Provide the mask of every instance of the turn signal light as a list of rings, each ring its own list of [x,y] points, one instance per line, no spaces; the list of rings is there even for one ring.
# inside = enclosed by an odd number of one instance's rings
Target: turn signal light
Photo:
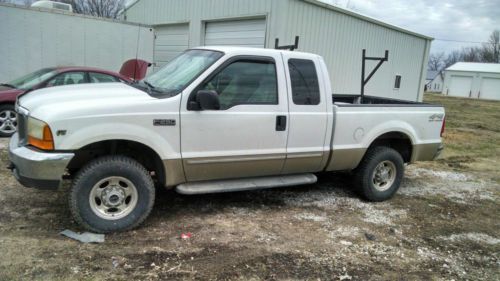
[[[52,150],[54,149],[54,145],[53,138],[51,131],[48,125],[44,124],[42,131],[42,137],[41,139],[30,135],[28,137],[28,144],[41,149],[44,150]]]

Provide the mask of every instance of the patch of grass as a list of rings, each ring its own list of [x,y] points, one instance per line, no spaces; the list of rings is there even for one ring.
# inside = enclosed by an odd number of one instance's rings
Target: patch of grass
[[[444,136],[445,149],[440,161],[446,163],[451,167],[455,168],[460,167],[469,169],[473,171],[490,172],[493,180],[498,180],[500,171],[500,101],[491,101],[451,97],[435,94],[426,94],[424,97],[424,102],[437,104],[441,104],[445,107],[446,113],[446,130]]]

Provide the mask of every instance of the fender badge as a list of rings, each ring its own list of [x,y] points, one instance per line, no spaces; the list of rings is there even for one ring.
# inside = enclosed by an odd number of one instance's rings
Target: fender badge
[[[57,130],[56,133],[57,136],[62,136],[66,135],[66,132],[68,131],[64,130]]]
[[[153,121],[153,125],[156,126],[175,126],[176,124],[176,120],[174,119],[154,119]]]
[[[434,121],[439,122],[437,121],[442,121],[444,117],[444,114],[434,114],[430,116],[429,117],[429,122],[433,122]]]

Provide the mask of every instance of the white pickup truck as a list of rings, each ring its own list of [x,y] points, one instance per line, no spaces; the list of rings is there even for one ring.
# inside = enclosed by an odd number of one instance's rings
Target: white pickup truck
[[[9,152],[12,172],[20,183],[28,187],[57,189],[65,179],[71,179],[70,208],[75,220],[88,230],[102,233],[127,230],[137,226],[146,219],[154,204],[155,187],[175,188],[177,192],[184,194],[223,192],[316,183],[315,173],[329,171],[352,171],[356,187],[365,200],[380,201],[390,198],[399,188],[404,172],[404,163],[436,159],[442,148],[441,134],[444,127],[444,110],[441,106],[371,97],[365,97],[361,104],[356,96],[332,96],[328,72],[322,57],[312,54],[279,50],[229,47],[205,47],[188,50],[144,80],[132,85],[118,83],[77,85],[37,90],[19,97],[16,107],[19,116],[18,133],[11,138]]]

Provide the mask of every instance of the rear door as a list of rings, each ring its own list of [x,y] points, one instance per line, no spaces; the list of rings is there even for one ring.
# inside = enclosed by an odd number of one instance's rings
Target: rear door
[[[326,141],[327,127],[328,123],[327,102],[332,102],[324,97],[331,96],[325,92],[324,83],[319,60],[315,57],[303,54],[285,52],[283,56],[287,76],[289,113],[289,132],[287,146],[287,157],[283,171],[285,173],[316,172],[322,170],[322,162],[323,158],[328,156],[329,148]]]
[[[472,79],[474,77],[466,76],[457,76],[453,75],[452,77],[451,75],[451,81],[448,94],[453,96],[464,97],[470,97],[471,95]]]
[[[190,93],[184,93],[181,109],[181,149],[185,174],[188,181],[192,181],[272,175],[280,174],[286,157],[286,145],[288,130],[286,123],[287,115],[286,82],[281,55],[277,53],[272,56],[235,56],[227,60]],[[219,96],[221,106],[220,110],[211,110],[195,111],[187,109],[187,102],[194,100],[194,94],[199,90],[209,90],[216,91]]]
[[[215,22],[207,22],[205,26],[205,32],[204,45],[209,46],[236,46],[265,48],[266,26],[266,22],[265,17],[261,19],[239,20],[234,20]]]
[[[481,86],[480,90],[479,97],[484,99],[499,100],[500,100],[500,78],[490,78],[484,77],[481,82]]]

